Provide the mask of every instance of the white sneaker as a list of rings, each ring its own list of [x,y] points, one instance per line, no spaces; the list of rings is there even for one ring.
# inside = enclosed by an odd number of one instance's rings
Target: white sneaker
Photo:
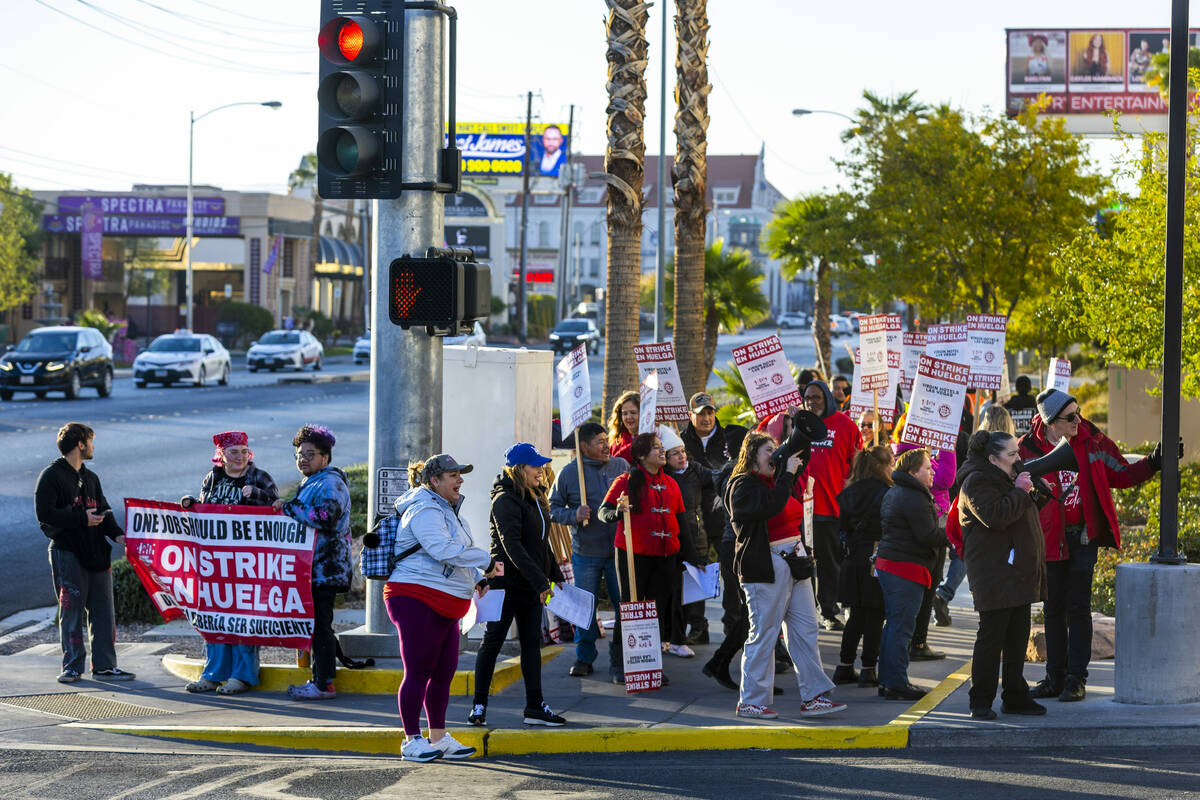
[[[443,752],[432,744],[427,738],[418,735],[403,745],[402,750],[402,760],[406,761],[425,762],[433,761],[443,756]]]
[[[453,738],[450,734],[446,733],[442,738],[435,742],[430,743],[432,747],[440,752],[442,756],[447,759],[461,759],[470,757],[476,753],[476,748],[464,745]]]
[[[843,711],[847,708],[846,704],[834,702],[824,695],[820,695],[802,703],[799,714],[804,717],[817,716]]]
[[[693,658],[696,654],[688,645],[684,644],[676,645],[673,644],[668,647],[666,652],[677,657],[684,658]]]
[[[736,709],[736,716],[745,718],[758,719],[777,719],[778,713],[765,706],[739,703]]]

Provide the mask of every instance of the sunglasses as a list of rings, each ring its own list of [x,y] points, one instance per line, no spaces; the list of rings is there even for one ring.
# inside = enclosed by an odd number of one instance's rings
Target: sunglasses
[[[1070,423],[1076,423],[1082,420],[1079,412],[1073,412],[1069,414],[1057,416],[1054,421],[1061,419]]]

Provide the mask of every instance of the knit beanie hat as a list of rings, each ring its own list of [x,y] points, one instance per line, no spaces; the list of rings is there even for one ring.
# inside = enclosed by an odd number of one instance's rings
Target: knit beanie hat
[[[1053,388],[1049,388],[1040,393],[1036,399],[1038,412],[1044,424],[1049,425],[1058,416],[1062,409],[1071,403],[1076,402],[1075,398],[1063,392]]]

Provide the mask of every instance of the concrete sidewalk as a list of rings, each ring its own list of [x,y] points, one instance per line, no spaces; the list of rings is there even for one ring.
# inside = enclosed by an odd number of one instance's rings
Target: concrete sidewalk
[[[574,659],[574,647],[547,648],[543,653],[542,684],[547,703],[569,720],[565,729],[523,728],[524,693],[515,657],[498,670],[494,693],[489,702],[487,729],[467,725],[473,685],[471,653],[463,653],[446,723],[455,737],[489,755],[544,753],[767,748],[885,748],[961,746],[995,747],[1139,745],[1184,741],[1200,733],[1200,705],[1132,708],[1112,702],[1113,661],[1094,662],[1085,702],[1048,701],[1045,717],[1005,717],[989,723],[971,719],[968,712],[969,660],[977,620],[969,608],[955,607],[952,628],[931,628],[930,646],[947,652],[946,660],[914,663],[909,673],[915,683],[933,691],[916,705],[882,699],[873,688],[838,687],[832,695],[850,706],[844,713],[815,718],[799,717],[800,697],[793,674],[776,676],[784,692],[771,705],[781,715],[777,721],[752,722],[734,717],[736,696],[699,672],[719,640],[719,605],[709,607],[714,644],[698,647],[694,660],[663,656],[671,685],[660,691],[630,696],[607,680],[607,642],[602,639],[596,674],[583,680],[566,674]],[[107,685],[89,680],[66,686],[55,683],[60,657],[57,645],[40,645],[1,659],[7,679],[6,696],[0,698],[0,745],[147,747],[131,735],[243,750],[248,746],[312,751],[398,754],[403,738],[393,693],[400,676],[393,670],[339,671],[340,695],[333,701],[297,703],[275,689],[231,697],[188,694],[183,688],[180,658],[163,659],[163,647],[148,637],[120,645],[121,666],[138,674],[137,682]],[[820,633],[823,661],[830,670],[836,664],[840,633]],[[1043,675],[1044,665],[1028,664],[1025,674],[1031,684]],[[264,670],[264,681],[276,688],[281,676]],[[353,685],[374,693],[352,693]]]

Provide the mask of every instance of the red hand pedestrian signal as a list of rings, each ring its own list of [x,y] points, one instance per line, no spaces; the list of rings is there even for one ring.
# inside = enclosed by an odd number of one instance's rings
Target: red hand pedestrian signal
[[[395,298],[396,308],[401,315],[407,315],[411,309],[421,291],[421,287],[414,285],[414,277],[412,271],[405,271],[400,275]]]

